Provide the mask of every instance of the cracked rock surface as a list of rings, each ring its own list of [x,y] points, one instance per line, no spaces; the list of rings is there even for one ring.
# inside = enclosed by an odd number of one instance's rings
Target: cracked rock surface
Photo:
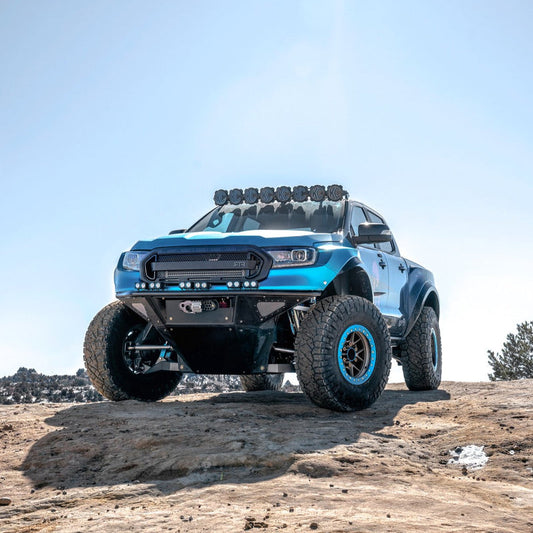
[[[0,406],[0,498],[7,502],[0,506],[0,531],[5,532],[62,531],[66,532],[167,531],[243,531],[251,529],[341,531],[408,531],[529,532],[533,530],[533,380],[501,383],[443,383],[439,391],[408,392],[403,385],[389,385],[379,400],[368,410],[352,413],[336,413],[312,406],[301,393],[262,392],[184,395],[149,404],[134,401],[81,404],[41,404]],[[471,445],[482,446],[489,459],[483,468],[473,471],[448,463],[450,450]]]

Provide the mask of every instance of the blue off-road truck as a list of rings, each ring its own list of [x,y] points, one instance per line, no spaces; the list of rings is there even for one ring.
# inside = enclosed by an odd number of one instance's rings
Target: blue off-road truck
[[[154,402],[170,394],[185,373],[240,375],[245,391],[280,389],[285,372],[296,372],[302,391],[318,406],[339,411],[363,410],[379,398],[387,382],[393,357],[402,367],[407,386],[412,390],[436,389],[440,384],[442,357],[439,323],[439,299],[431,272],[401,256],[391,231],[382,216],[368,206],[348,199],[348,193],[340,185],[310,186],[216,190],[214,208],[187,230],[174,230],[167,236],[148,241],[140,241],[120,257],[115,273],[116,301],[103,308],[91,322],[85,338],[84,359],[88,375],[97,390],[109,400],[135,399]]]

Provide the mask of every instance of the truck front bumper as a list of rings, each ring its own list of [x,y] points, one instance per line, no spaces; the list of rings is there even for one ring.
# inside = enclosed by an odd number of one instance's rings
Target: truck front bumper
[[[249,374],[265,372],[268,367],[273,346],[277,340],[277,331],[276,320],[278,316],[299,305],[304,304],[321,293],[309,292],[262,293],[246,294],[226,291],[218,295],[213,292],[195,292],[193,297],[177,297],[167,293],[135,294],[118,297],[122,302],[154,326],[176,355],[181,371],[205,374]],[[211,302],[214,309],[206,311],[190,312],[192,302],[196,302],[199,308],[203,302]]]

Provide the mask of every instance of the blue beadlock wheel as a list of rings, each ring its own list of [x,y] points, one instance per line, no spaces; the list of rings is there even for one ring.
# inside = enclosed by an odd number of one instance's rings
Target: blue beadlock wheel
[[[376,345],[373,337],[368,329],[360,325],[352,325],[347,328],[341,336],[338,347],[337,356],[339,368],[344,378],[350,383],[356,385],[360,385],[366,382],[371,376],[374,370],[376,362]]]
[[[373,404],[380,396],[387,382],[391,364],[391,341],[387,325],[378,308],[371,302],[361,297],[352,295],[340,296],[325,297],[317,303],[303,321],[295,339],[295,365],[300,386],[309,399],[319,406],[338,411],[350,411],[364,409]]]

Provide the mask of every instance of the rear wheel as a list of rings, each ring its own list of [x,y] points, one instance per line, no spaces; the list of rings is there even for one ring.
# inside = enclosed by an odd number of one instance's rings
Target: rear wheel
[[[302,389],[311,400],[319,406],[338,411],[349,411],[367,408],[379,398],[387,382],[391,364],[391,342],[387,326],[379,310],[369,301],[357,296],[336,296],[322,299],[310,312],[302,324],[295,341],[296,355],[296,371]]]
[[[169,395],[175,388],[182,377],[182,373],[162,371],[144,374],[159,358],[159,350],[131,350],[136,344],[154,344],[161,345],[162,341],[156,331],[151,328],[137,315],[118,300],[106,306],[94,317],[87,331],[84,344],[84,361],[88,375],[96,390],[108,399],[116,401],[130,399],[145,401],[156,401]]]
[[[247,392],[267,390],[280,391],[283,383],[284,374],[252,374],[248,375],[240,376],[242,387]]]
[[[406,384],[410,390],[434,390],[438,388],[441,382],[442,360],[442,348],[438,318],[433,308],[429,307],[424,307],[412,330],[400,347],[400,359]]]

